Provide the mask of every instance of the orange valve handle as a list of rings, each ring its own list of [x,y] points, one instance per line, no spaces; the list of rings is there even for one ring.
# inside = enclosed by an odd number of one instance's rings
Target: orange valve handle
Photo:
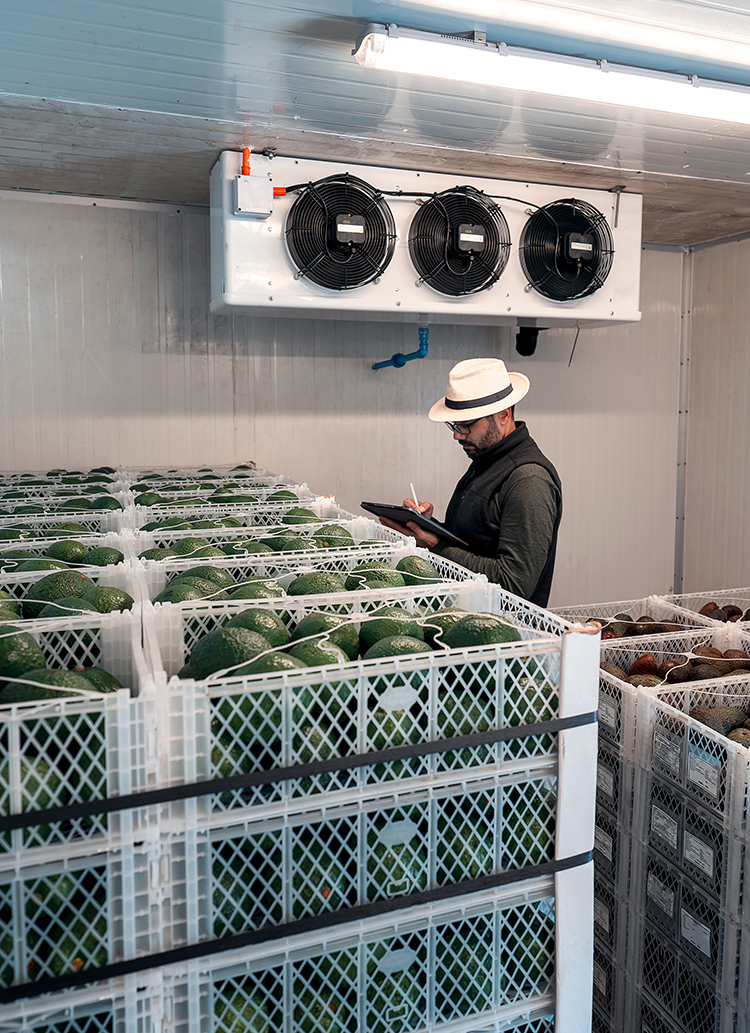
[[[241,174],[244,176],[250,176],[250,147],[244,146],[242,154],[242,163]]]
[[[273,197],[282,197],[286,195],[286,188],[280,187],[273,187]]]

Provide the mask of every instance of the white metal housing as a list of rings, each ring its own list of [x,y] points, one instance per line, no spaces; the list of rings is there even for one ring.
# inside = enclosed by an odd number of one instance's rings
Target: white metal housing
[[[642,199],[640,195],[430,173],[278,157],[252,156],[251,175],[271,178],[276,188],[317,181],[336,173],[348,172],[382,191],[440,192],[468,184],[498,200],[512,236],[508,264],[495,285],[475,294],[453,297],[441,293],[424,283],[417,285],[418,275],[409,257],[408,230],[417,208],[414,197],[385,197],[395,219],[398,237],[393,258],[378,281],[343,291],[322,288],[303,277],[295,279],[296,270],[285,241],[285,221],[297,194],[275,198],[273,215],[263,219],[234,214],[234,183],[241,167],[241,153],[224,151],[211,173],[211,311],[264,310],[270,315],[373,319],[392,321],[496,325],[561,326],[622,323],[640,320],[639,300]],[[605,215],[614,241],[614,262],[604,285],[588,297],[562,302],[550,300],[530,287],[521,267],[518,251],[519,237],[533,208],[573,196],[587,202]]]

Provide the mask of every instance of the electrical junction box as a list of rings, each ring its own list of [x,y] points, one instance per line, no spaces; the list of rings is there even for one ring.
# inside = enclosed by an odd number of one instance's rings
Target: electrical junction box
[[[234,181],[234,216],[247,216],[264,219],[268,218],[273,213],[273,188],[272,181],[268,176],[238,175]]]

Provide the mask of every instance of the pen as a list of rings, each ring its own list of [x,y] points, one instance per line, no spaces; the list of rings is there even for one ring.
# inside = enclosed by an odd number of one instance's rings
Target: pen
[[[412,483],[410,483],[410,487],[412,495],[411,496],[413,501],[415,505],[416,510],[418,510],[419,504],[415,491],[414,487]]]

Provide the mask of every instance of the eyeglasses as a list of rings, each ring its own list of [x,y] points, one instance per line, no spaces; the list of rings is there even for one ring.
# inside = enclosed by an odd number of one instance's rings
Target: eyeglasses
[[[450,422],[445,423],[452,433],[457,433],[462,436],[466,436],[470,434],[473,427],[485,417],[481,417],[468,423]]]

